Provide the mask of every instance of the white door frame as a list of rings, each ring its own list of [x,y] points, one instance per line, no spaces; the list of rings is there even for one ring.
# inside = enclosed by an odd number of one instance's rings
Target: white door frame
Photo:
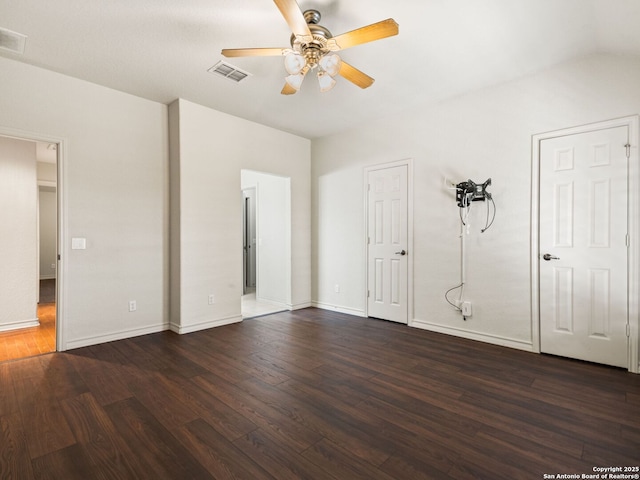
[[[540,184],[540,144],[542,140],[623,126],[629,127],[629,136],[630,152],[628,166],[628,232],[629,236],[627,284],[627,309],[629,329],[628,354],[628,371],[635,373],[640,373],[638,349],[640,326],[639,304],[640,284],[640,174],[638,143],[640,131],[640,117],[636,115],[539,134],[532,135],[532,177],[531,200],[531,310],[532,342],[534,351],[540,354],[540,308],[539,285],[540,280],[539,269],[539,238],[540,222],[539,218]]]
[[[413,260],[414,250],[413,227],[414,196],[413,193],[413,158],[406,159],[393,162],[371,165],[365,167],[363,173],[364,230],[363,235],[363,240],[365,256],[364,261],[364,316],[368,318],[368,302],[367,291],[370,290],[368,283],[368,215],[369,197],[367,188],[369,175],[371,171],[402,166],[407,166],[407,236],[408,244],[407,249],[408,253],[407,264],[407,325],[412,326],[414,314],[413,281],[413,272],[414,264]]]
[[[246,242],[243,246],[244,250],[243,255],[243,294],[246,294],[248,275],[248,263],[252,263],[251,268],[253,271],[253,278],[254,284],[252,288],[256,289],[255,293],[257,294],[257,240],[257,214],[256,210],[257,204],[257,186],[242,188],[243,202],[243,243]],[[253,211],[249,210],[251,215],[247,216],[247,199],[253,199],[249,203]],[[251,232],[247,227],[248,223],[252,225],[253,230]],[[253,222],[251,222],[250,216],[253,216]],[[248,233],[254,233],[253,237]],[[253,262],[250,261],[253,256]]]
[[[66,351],[66,344],[65,319],[64,312],[66,308],[66,296],[67,286],[66,282],[67,264],[65,260],[65,246],[67,213],[66,206],[65,186],[66,180],[64,167],[66,159],[66,150],[67,140],[64,138],[16,129],[0,125],[0,136],[9,137],[22,140],[57,144],[57,205],[58,209],[57,222],[57,252],[58,256],[56,272],[56,351]]]

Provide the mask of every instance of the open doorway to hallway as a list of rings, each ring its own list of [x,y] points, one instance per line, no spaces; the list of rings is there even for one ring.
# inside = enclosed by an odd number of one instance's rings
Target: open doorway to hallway
[[[0,259],[4,267],[0,272],[0,297],[3,307],[0,313],[0,361],[12,360],[56,351],[58,238],[57,144],[10,137],[0,136],[0,194],[3,204],[9,206],[0,213]]]
[[[241,308],[243,318],[251,318],[277,312],[290,310],[291,298],[291,221],[290,178],[251,170],[241,170],[241,184],[243,207],[243,292]]]

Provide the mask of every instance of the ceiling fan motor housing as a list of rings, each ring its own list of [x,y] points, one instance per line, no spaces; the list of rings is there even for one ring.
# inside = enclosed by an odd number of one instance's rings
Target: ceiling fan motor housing
[[[307,24],[318,24],[321,18],[321,15],[319,11],[314,9],[310,9],[303,12],[303,16]]]
[[[294,50],[304,56],[307,62],[307,66],[312,69],[316,67],[321,57],[330,52],[327,46],[327,40],[333,37],[331,32],[326,28],[318,24],[322,16],[318,10],[306,10],[303,14],[304,18],[307,23],[313,38],[311,42],[307,43],[301,43],[293,33],[290,39],[290,44]]]

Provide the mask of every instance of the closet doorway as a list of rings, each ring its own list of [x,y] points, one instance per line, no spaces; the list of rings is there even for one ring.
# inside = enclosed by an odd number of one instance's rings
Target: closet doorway
[[[58,245],[59,231],[58,160],[59,142],[46,142],[11,136],[0,136],[0,195],[3,205],[9,206],[0,213],[0,256],[4,267],[0,272],[0,302],[3,306],[0,316],[0,362],[48,353],[56,351],[58,306]]]

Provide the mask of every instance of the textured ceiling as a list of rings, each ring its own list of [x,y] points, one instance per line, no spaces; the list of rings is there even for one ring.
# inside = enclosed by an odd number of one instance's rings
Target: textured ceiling
[[[23,56],[0,51],[1,55],[166,104],[180,98],[312,139],[354,127],[368,119],[422,107],[453,96],[529,74],[572,59],[596,53],[640,55],[640,0],[403,0],[399,1],[363,0],[299,0],[301,9],[316,8],[323,14],[321,24],[337,35],[392,16],[400,26],[400,35],[341,51],[342,58],[377,80],[365,91],[340,78],[334,90],[320,94],[316,79],[309,75],[298,94],[286,97],[280,94],[286,74],[281,57],[269,57],[224,59],[220,53],[222,48],[289,47],[290,30],[272,0],[18,0],[0,0],[0,26],[29,36]],[[222,59],[252,74],[239,85],[208,73],[207,69]]]

